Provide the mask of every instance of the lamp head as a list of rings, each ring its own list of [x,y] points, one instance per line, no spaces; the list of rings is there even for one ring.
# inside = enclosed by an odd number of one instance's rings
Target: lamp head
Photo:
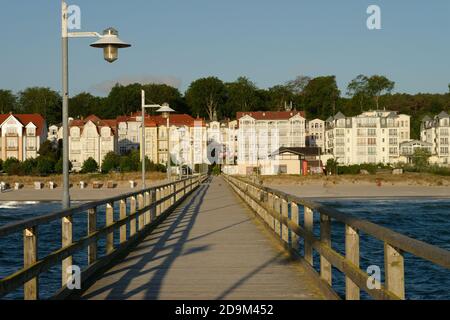
[[[176,111],[171,108],[170,108],[169,104],[165,103],[164,103],[161,108],[158,109],[157,112],[161,113],[163,118],[169,118],[170,114]]]
[[[118,31],[113,28],[109,28],[104,30],[103,34],[100,39],[90,45],[95,48],[99,48],[103,49],[104,53],[104,58],[107,62],[112,63],[118,59],[118,49],[131,47],[131,45],[122,41],[118,36],[119,35]]]

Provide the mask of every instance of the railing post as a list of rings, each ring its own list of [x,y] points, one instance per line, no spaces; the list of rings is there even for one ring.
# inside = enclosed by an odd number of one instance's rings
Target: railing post
[[[157,214],[156,211],[156,207],[154,206],[150,211],[150,222],[153,222],[156,218]],[[156,190],[154,189],[152,189],[150,193],[150,204],[154,204],[156,201]]]
[[[293,221],[297,226],[299,223],[299,209],[297,203],[293,202],[291,202],[291,221]],[[299,239],[298,235],[294,232],[291,231],[291,246],[294,251],[298,253],[299,249]]]
[[[359,236],[358,231],[350,226],[346,225],[345,230],[345,249],[346,259],[355,265],[358,269],[360,265],[360,259]],[[346,300],[360,300],[360,288],[348,277],[346,277]]]
[[[148,225],[151,221],[151,215],[150,210],[149,210],[145,212],[144,225]],[[150,192],[146,191],[148,192],[145,192],[145,197],[144,195],[145,202],[145,206],[149,206],[151,202],[150,196]]]
[[[120,220],[122,220],[126,218],[127,216],[127,204],[126,199],[124,199],[120,201]],[[125,224],[120,227],[120,244],[122,244],[126,242],[127,240],[127,225]]]
[[[273,211],[274,209],[274,200],[275,202],[274,196],[272,193],[268,193],[268,202],[267,207],[269,211]],[[270,214],[268,214],[268,224],[275,232],[275,221],[274,217]]]
[[[324,214],[320,214],[320,237],[321,243],[331,248],[331,221],[330,217]],[[321,278],[327,282],[331,287],[332,283],[332,267],[330,262],[321,255],[320,258]]]
[[[385,260],[385,279],[386,289],[396,295],[400,298],[404,300],[405,298],[404,269],[404,260],[403,253],[398,249],[392,246],[385,242],[384,248]]]
[[[314,223],[313,216],[313,210],[305,206],[304,209],[304,225],[305,231],[311,235],[313,235],[313,227]],[[307,239],[305,237],[305,242],[304,240],[305,245],[304,250],[305,260],[312,266],[314,265],[313,258],[313,251],[311,242]]]
[[[88,236],[89,236],[93,234],[97,231],[97,210],[96,208],[92,208],[88,210]],[[91,265],[96,261],[97,257],[97,240],[93,243],[89,244],[88,249],[88,265]]]
[[[141,231],[144,227],[144,213],[140,212],[139,211],[138,218],[138,230]],[[138,211],[142,210],[143,209],[145,205],[144,200],[144,196],[143,194],[139,194],[138,197]]]
[[[282,229],[282,239],[287,245],[289,242],[289,229],[287,225],[282,222],[281,221]],[[281,216],[287,218],[289,217],[288,208],[288,203],[285,199],[281,199]]]
[[[156,190],[156,200],[157,202],[161,200],[161,189],[159,188],[157,189]],[[157,205],[156,210],[156,215],[159,216],[161,215],[161,211],[162,205],[161,203]]]
[[[277,235],[281,236],[281,224],[279,218],[281,215],[281,199],[277,196],[275,196],[274,203],[274,210],[276,214],[275,225],[275,231]]]
[[[106,227],[111,226],[114,222],[114,203],[108,203],[106,206]],[[106,253],[109,254],[113,252],[114,250],[114,232],[112,231],[106,235]]]
[[[73,238],[73,218],[70,216],[62,218],[62,233],[61,231],[62,239],[62,249],[72,244]],[[61,269],[62,277],[62,286],[64,287],[72,277],[72,270],[71,268],[73,264],[73,259],[71,255],[62,261],[62,271]]]
[[[130,197],[130,215],[132,215],[136,213],[137,200],[135,196],[131,196],[133,197]],[[136,233],[136,216],[134,216],[130,221],[130,237],[133,237]]]
[[[38,259],[38,227],[33,227],[35,228],[25,229],[23,233],[24,253],[24,268],[29,267],[36,263]],[[39,299],[39,294],[38,277],[32,279],[24,284],[24,300],[35,300]]]

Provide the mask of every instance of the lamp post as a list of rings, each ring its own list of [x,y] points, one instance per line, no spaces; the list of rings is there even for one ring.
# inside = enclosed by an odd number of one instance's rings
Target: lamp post
[[[104,59],[110,63],[111,63],[118,59],[118,49],[130,47],[131,45],[119,40],[118,33],[115,29],[111,28],[106,29],[102,35],[96,32],[68,32],[68,4],[63,0],[62,1],[61,19],[62,23],[62,86],[63,108],[62,113],[63,121],[63,195],[62,204],[64,209],[70,208],[69,175],[69,143],[68,139],[69,133],[68,113],[69,103],[69,83],[68,42],[69,38],[100,38],[90,46],[103,49],[104,53]]]
[[[147,105],[145,103],[145,92],[143,89],[141,92],[142,119],[142,125],[141,123],[142,131],[141,143],[142,171],[142,190],[146,189],[146,183],[145,179],[146,173],[146,152],[145,141],[146,137],[145,134],[145,109],[148,108],[159,108],[163,107],[157,104]]]
[[[169,182],[171,178],[171,167],[170,146],[170,113],[175,112],[175,110],[171,109],[169,105],[170,104],[165,103],[161,108],[156,111],[160,113],[161,113],[162,117],[166,119],[167,121],[167,178]]]

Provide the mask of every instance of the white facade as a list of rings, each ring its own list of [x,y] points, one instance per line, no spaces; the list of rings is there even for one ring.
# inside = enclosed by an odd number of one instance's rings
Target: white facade
[[[325,121],[319,119],[315,119],[307,122],[306,145],[310,147],[320,147],[323,154],[325,151],[326,129],[325,131]]]
[[[450,165],[450,123],[450,115],[445,112],[443,112],[431,119],[427,117],[423,119],[421,129],[421,140],[428,143],[432,144],[432,154],[433,158],[435,158],[433,162],[440,165]]]
[[[400,144],[404,142],[410,141],[410,116],[388,111],[369,111],[355,117],[347,117],[341,113],[326,120],[326,151],[336,159],[339,163],[347,165],[357,164],[372,163],[376,164],[381,163],[386,164],[399,162],[400,152]]]
[[[238,113],[237,119],[239,124],[237,158],[237,162],[239,174],[250,174],[256,167],[260,167],[264,169],[265,165],[263,163],[267,162],[273,153],[282,147],[305,147],[306,131],[306,122],[303,113],[295,111],[289,112],[258,112]]]
[[[5,161],[9,158],[15,158],[20,161],[24,161],[30,158],[37,158],[39,155],[39,150],[41,145],[47,138],[47,129],[45,120],[40,115],[32,114],[9,114],[5,115],[0,115],[0,159]]]

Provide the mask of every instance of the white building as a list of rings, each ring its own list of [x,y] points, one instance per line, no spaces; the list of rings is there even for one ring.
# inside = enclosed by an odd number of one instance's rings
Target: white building
[[[92,115],[87,118],[82,120],[72,120],[69,124],[69,160],[71,161],[74,171],[80,171],[84,162],[91,157],[101,166],[106,155],[111,152],[116,152],[117,148],[117,137],[116,133],[117,129],[116,120],[104,120],[100,119],[94,115]]]
[[[46,141],[47,137],[47,126],[46,122],[41,115],[35,114],[14,114],[13,113],[0,115],[0,158],[4,161],[10,158],[15,158],[21,161],[31,158],[37,158],[39,155],[39,150],[42,143]]]
[[[320,119],[313,119],[315,120],[308,121],[307,125],[306,138],[306,145],[310,147],[319,147],[324,154],[325,150],[325,142],[326,138],[325,121],[324,121]]]
[[[209,147],[210,151],[215,150],[215,162],[221,164],[231,165],[235,165],[237,160],[238,140],[238,121],[234,120],[235,121],[226,121],[222,122],[214,121],[210,122],[206,125],[207,127],[207,143]],[[213,158],[211,154],[209,158]]]
[[[421,140],[428,143],[432,144],[432,159],[430,159],[430,162],[441,165],[450,165],[450,154],[449,150],[450,146],[450,116],[447,112],[442,112],[436,116],[432,119],[429,117],[425,117],[422,122],[421,129]]]
[[[238,153],[237,162],[239,174],[251,174],[255,168],[262,168],[273,167],[270,163],[270,157],[274,152],[282,147],[305,147],[306,127],[306,120],[303,112],[293,111],[288,111],[284,112],[241,112],[237,114],[237,119],[239,127],[238,138]]]
[[[404,142],[410,141],[410,116],[390,111],[369,111],[355,117],[347,117],[340,112],[326,121],[326,151],[336,159],[339,163],[348,165],[370,163],[382,163],[386,164],[399,162],[400,152],[400,144]]]

